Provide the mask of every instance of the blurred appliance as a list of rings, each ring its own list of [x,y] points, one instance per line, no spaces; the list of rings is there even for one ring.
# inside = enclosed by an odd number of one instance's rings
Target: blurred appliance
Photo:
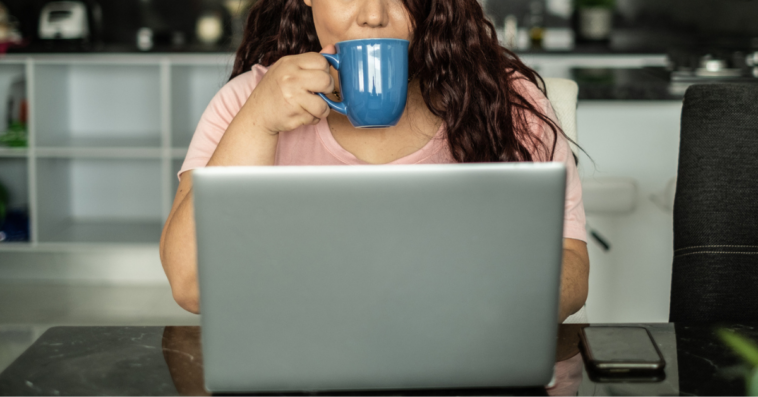
[[[39,39],[87,39],[90,35],[90,30],[87,7],[83,2],[75,1],[57,1],[46,4],[43,8],[40,15],[39,30]]]
[[[669,68],[672,82],[698,83],[703,82],[735,82],[758,83],[758,76],[752,65],[758,56],[740,51],[716,51],[709,53],[705,53],[689,51],[674,51],[668,54]]]
[[[758,83],[758,73],[755,68],[751,67],[752,54],[748,55],[743,51],[731,50],[713,50],[708,52],[695,50],[680,50],[669,51],[668,58],[668,64],[666,70],[661,69],[662,77],[667,78],[670,82],[668,89],[669,93],[676,96],[683,96],[689,87],[693,84],[716,83]]]
[[[615,0],[575,0],[576,11],[575,15],[576,23],[575,29],[578,35],[579,40],[585,42],[609,42],[613,29],[613,20],[615,8]]]
[[[758,51],[757,51],[750,53],[746,58],[746,63],[749,68],[751,68],[751,72],[754,77],[758,78]]]
[[[220,11],[208,10],[210,11],[203,12],[198,18],[196,26],[196,36],[199,42],[208,46],[213,45],[219,42],[223,36],[224,32],[223,21],[223,17]]]

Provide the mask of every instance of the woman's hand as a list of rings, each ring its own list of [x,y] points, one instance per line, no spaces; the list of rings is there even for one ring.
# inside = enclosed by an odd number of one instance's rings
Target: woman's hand
[[[254,113],[262,128],[274,135],[284,131],[290,131],[303,125],[313,125],[329,115],[330,110],[326,102],[313,93],[317,92],[330,93],[334,90],[334,81],[329,72],[330,65],[324,57],[315,52],[282,57],[271,66],[257,86],[245,105]],[[323,48],[322,53],[334,53],[335,49],[332,44]]]
[[[226,129],[207,165],[212,166],[269,166],[274,164],[279,132],[292,130],[302,125],[314,124],[329,114],[328,104],[313,92],[331,93],[334,87],[327,60],[317,53],[307,53],[282,58],[270,67],[247,100]],[[194,313],[199,313],[199,298],[194,213],[191,172],[185,172],[180,183],[171,212],[165,225],[161,239],[160,251],[162,264],[170,282],[175,300],[185,309]],[[323,52],[334,53],[335,47],[331,45],[324,48]]]

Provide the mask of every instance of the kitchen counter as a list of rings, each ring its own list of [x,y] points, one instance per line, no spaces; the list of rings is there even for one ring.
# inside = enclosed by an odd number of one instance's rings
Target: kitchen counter
[[[120,43],[114,42],[83,45],[76,42],[69,43],[64,41],[58,42],[37,41],[23,46],[13,46],[9,48],[8,53],[13,54],[36,54],[40,53],[57,54],[88,53],[92,54],[105,53],[145,54],[158,53],[233,53],[238,49],[229,43],[224,43],[207,45],[198,43],[189,43],[177,46],[164,43],[156,43],[154,47],[148,51],[142,51],[137,48],[136,43]],[[666,54],[666,48],[659,45],[649,45],[650,41],[643,43],[638,39],[639,33],[633,33],[634,39],[630,46],[629,39],[619,41],[618,39],[610,43],[576,43],[571,50],[553,50],[537,49],[517,50],[518,54],[574,55],[581,54],[602,55],[625,54]],[[619,36],[630,36],[624,35],[619,33]]]
[[[646,68],[571,68],[571,79],[577,82],[579,86],[579,100],[604,100],[643,101],[679,100],[683,98],[687,86],[679,86],[672,84],[669,80],[668,73],[663,67],[650,67]]]
[[[203,386],[203,366],[199,327],[56,327],[50,329],[0,375],[0,395],[208,395]],[[561,325],[556,362],[556,383],[553,387],[528,389],[493,389],[393,392],[387,394],[400,395],[509,395],[622,395],[740,395],[745,393],[745,381],[738,376],[740,360],[717,339],[714,326],[660,323],[643,325],[651,331],[667,362],[665,379],[660,381],[597,383],[590,380],[583,366],[578,346],[578,330],[587,325]],[[758,329],[751,325],[735,325],[726,327],[754,339],[758,338]]]

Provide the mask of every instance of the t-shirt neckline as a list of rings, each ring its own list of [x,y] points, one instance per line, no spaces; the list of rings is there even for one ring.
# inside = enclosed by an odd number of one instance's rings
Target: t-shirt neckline
[[[330,130],[327,119],[323,118],[315,127],[323,145],[333,156],[343,163],[351,165],[374,165],[358,158],[340,145],[336,140]],[[385,164],[389,165],[398,164],[414,164],[419,163],[427,159],[436,153],[445,146],[446,142],[444,134],[444,125],[443,123],[432,138],[420,149],[410,154]]]

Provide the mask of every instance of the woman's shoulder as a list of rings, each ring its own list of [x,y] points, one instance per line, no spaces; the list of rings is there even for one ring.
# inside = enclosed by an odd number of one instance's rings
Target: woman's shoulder
[[[544,84],[541,79],[537,78],[536,83],[531,80],[525,75],[517,71],[513,71],[511,77],[511,87],[526,100],[530,102],[540,110],[544,111],[546,106],[549,102],[542,88],[537,84]]]
[[[246,99],[252,92],[268,70],[268,68],[256,63],[249,71],[240,74],[229,81],[223,86],[219,92],[219,94],[224,96],[231,95],[237,97],[243,97]]]
[[[269,69],[256,63],[250,70],[235,77],[223,85],[215,95],[211,101],[208,110],[224,118],[233,118],[239,110],[243,106],[265,74]]]

